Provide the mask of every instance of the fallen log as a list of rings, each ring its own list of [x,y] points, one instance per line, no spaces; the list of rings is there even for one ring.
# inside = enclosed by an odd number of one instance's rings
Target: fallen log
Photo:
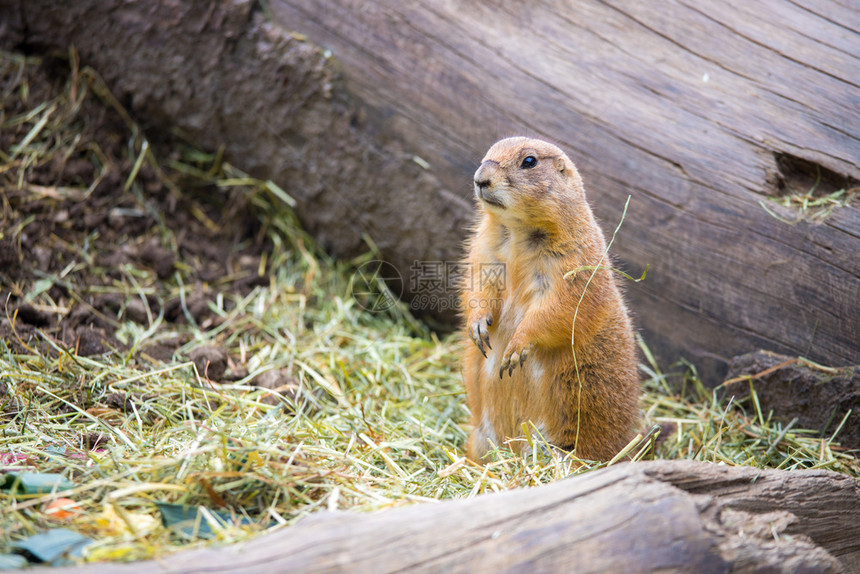
[[[712,381],[724,375],[730,357],[761,348],[841,366],[860,363],[860,215],[857,206],[837,210],[823,223],[812,223],[774,206],[769,198],[816,187],[819,194],[856,186],[860,175],[860,51],[860,18],[853,6],[828,0],[742,2],[675,0],[654,5],[628,0],[594,0],[573,3],[439,2],[272,0],[275,21],[332,50],[343,63],[349,90],[373,110],[377,130],[393,133],[430,164],[443,186],[469,196],[469,175],[487,147],[499,137],[513,134],[538,135],[558,142],[581,169],[590,198],[608,233],[619,219],[627,194],[634,198],[613,250],[624,268],[636,275],[650,263],[648,280],[627,289],[634,310],[652,348],[665,360],[686,356]]]
[[[299,214],[309,229],[336,255],[352,255],[362,248],[361,234],[366,231],[400,272],[416,306],[442,313],[456,301],[451,290],[431,291],[414,273],[413,262],[456,261],[471,216],[470,177],[484,151],[497,137],[519,133],[556,140],[581,168],[592,203],[607,232],[618,222],[627,194],[634,200],[614,247],[620,266],[635,274],[650,264],[647,280],[627,290],[647,342],[664,363],[686,356],[710,383],[724,377],[730,357],[761,348],[835,365],[860,364],[860,209],[839,206],[824,221],[810,221],[768,199],[813,188],[818,196],[855,186],[860,178],[860,119],[858,101],[860,18],[848,4],[825,0],[766,0],[758,3],[676,0],[655,6],[624,0],[547,3],[523,7],[503,2],[438,2],[275,0],[266,3],[274,22],[265,22],[250,1],[129,3],[118,0],[84,0],[63,6],[47,0],[4,1],[0,5],[5,43],[43,51],[76,45],[83,61],[96,67],[137,117],[159,128],[177,127],[210,149],[226,143],[227,156],[257,177],[271,178],[297,197]]]
[[[80,567],[43,570],[54,574],[231,572],[266,573],[290,571],[313,572],[500,572],[728,572],[855,572],[860,570],[860,492],[854,478],[827,471],[778,471],[683,461],[656,461],[615,466],[541,487],[435,504],[424,504],[361,515],[343,512],[317,514],[293,526],[232,547],[185,551],[158,561],[129,564],[93,564]]]

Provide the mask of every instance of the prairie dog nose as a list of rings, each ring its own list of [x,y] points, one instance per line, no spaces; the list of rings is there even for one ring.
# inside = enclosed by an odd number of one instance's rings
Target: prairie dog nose
[[[491,161],[484,161],[474,175],[474,182],[476,187],[482,190],[490,186],[494,176],[499,169],[499,165],[495,162]]]

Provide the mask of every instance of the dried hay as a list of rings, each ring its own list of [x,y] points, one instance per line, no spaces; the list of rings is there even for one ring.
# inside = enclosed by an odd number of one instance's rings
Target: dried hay
[[[61,474],[72,483],[47,493],[23,494],[19,485],[0,492],[0,553],[17,541],[60,524],[94,539],[84,552],[85,560],[134,560],[161,556],[191,544],[236,542],[326,508],[364,512],[538,485],[604,466],[553,450],[531,437],[531,455],[522,458],[501,447],[490,464],[478,467],[464,459],[467,414],[459,368],[460,341],[455,335],[439,339],[398,304],[379,314],[362,310],[350,292],[352,270],[375,254],[346,262],[331,261],[300,228],[287,193],[270,182],[255,180],[224,161],[220,153],[206,154],[178,144],[156,156],[144,134],[91,70],[79,69],[72,54],[72,71],[64,87],[54,97],[38,102],[29,91],[27,70],[40,62],[17,55],[0,54],[4,108],[0,109],[0,133],[17,133],[0,147],[0,171],[6,214],[14,211],[6,192],[18,192],[17,201],[87,201],[106,174],[107,155],[92,138],[83,156],[93,163],[93,182],[62,187],[34,183],[28,179],[35,167],[78,154],[87,129],[80,103],[92,98],[124,120],[127,160],[120,185],[144,213],[150,206],[138,180],[142,170],[153,172],[171,193],[185,193],[196,186],[241,196],[255,214],[268,249],[258,261],[256,285],[245,291],[230,291],[230,276],[211,286],[214,296],[207,300],[208,319],[201,321],[188,304],[194,293],[189,264],[178,258],[173,275],[160,279],[156,270],[128,264],[103,285],[78,283],[99,260],[87,245],[73,246],[77,256],[60,270],[2,286],[41,314],[54,318],[67,316],[69,302],[82,305],[94,294],[113,293],[126,303],[107,319],[116,328],[106,352],[85,356],[46,329],[28,329],[6,303],[8,334],[0,343],[0,470]],[[645,434],[616,459],[671,458],[784,469],[827,468],[860,477],[857,461],[833,440],[776,422],[759,408],[755,393],[742,405],[720,390],[705,390],[691,364],[675,375],[664,374],[643,343]],[[166,502],[203,508],[191,530],[165,527],[158,505]],[[192,360],[198,350],[213,346],[227,351],[224,375],[210,377],[207,364]],[[0,232],[9,244],[19,243],[30,221],[4,219]],[[155,233],[164,246],[177,245],[176,234],[157,213]],[[151,356],[148,349],[165,340],[182,342],[165,361]],[[168,321],[164,312],[170,300],[179,300],[184,321]],[[193,218],[218,233],[220,224],[197,207]],[[142,309],[143,320],[128,319],[131,301]],[[72,499],[56,512],[45,511],[58,498]],[[26,109],[8,116],[13,98]],[[666,437],[656,442],[662,424]]]

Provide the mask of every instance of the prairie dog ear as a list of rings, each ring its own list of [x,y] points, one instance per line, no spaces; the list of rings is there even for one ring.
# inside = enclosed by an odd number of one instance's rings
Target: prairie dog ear
[[[561,157],[559,157],[555,159],[555,166],[557,171],[563,174],[565,174],[567,170],[566,169],[565,160]]]

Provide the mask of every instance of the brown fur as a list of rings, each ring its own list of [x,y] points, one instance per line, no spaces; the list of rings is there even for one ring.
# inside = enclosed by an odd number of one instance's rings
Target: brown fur
[[[509,438],[522,437],[522,423],[533,424],[547,441],[587,459],[608,460],[630,441],[638,421],[639,382],[636,347],[628,313],[611,271],[598,270],[581,301],[574,326],[574,314],[592,270],[582,271],[565,281],[564,273],[583,266],[597,265],[607,244],[586,202],[582,181],[573,163],[553,144],[526,138],[507,138],[493,145],[474,176],[479,215],[476,229],[468,243],[467,272],[460,299],[466,334],[463,372],[474,429],[466,447],[469,458],[479,462],[493,443],[500,445]],[[485,271],[504,265],[504,286],[488,281]],[[530,155],[538,160],[533,168],[523,168],[523,160]]]

